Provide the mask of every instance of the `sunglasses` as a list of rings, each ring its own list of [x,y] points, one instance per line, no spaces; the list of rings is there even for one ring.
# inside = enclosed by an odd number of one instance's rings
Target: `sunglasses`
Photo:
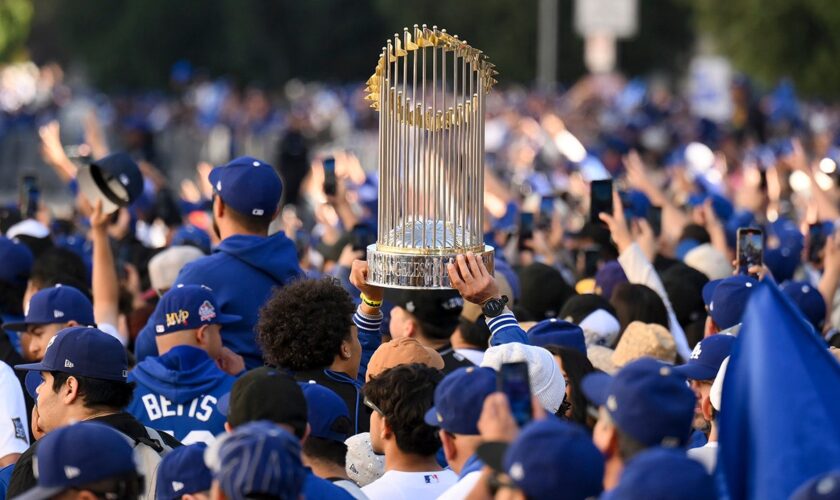
[[[364,405],[383,416],[385,415],[383,411],[366,397],[365,397],[363,401]]]

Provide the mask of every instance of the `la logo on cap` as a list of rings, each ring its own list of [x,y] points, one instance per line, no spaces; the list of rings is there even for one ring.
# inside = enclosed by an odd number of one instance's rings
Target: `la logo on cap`
[[[44,353],[46,356],[46,352],[53,344],[55,342],[56,336],[53,336],[48,342],[45,348]]]
[[[702,352],[701,345],[702,344],[698,343],[691,352],[690,359],[699,359],[700,356]]]

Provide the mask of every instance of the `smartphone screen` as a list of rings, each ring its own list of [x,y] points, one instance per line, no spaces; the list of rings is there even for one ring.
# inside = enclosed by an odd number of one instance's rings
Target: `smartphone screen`
[[[823,231],[823,224],[819,223],[815,224],[810,224],[808,234],[808,261],[815,264],[819,264],[822,260],[821,253],[826,243],[826,236]]]
[[[737,259],[738,269],[740,274],[748,274],[748,268],[755,266],[761,266],[763,262],[763,230],[755,228],[739,228],[737,231]],[[753,273],[752,277],[757,277]]]
[[[331,196],[336,194],[337,184],[335,169],[335,159],[332,157],[328,157],[323,161],[324,175],[324,193]]]
[[[38,208],[40,196],[40,190],[37,181],[37,177],[33,175],[23,175],[20,188],[20,206],[21,214],[24,219],[33,217],[36,215]]]
[[[613,211],[612,193],[613,189],[612,184],[612,180],[601,180],[597,181],[592,181],[590,185],[590,222],[603,224],[599,217],[599,213],[607,213],[611,215]]]
[[[503,363],[497,375],[497,388],[507,396],[511,409],[512,414],[519,427],[521,428],[533,419],[532,413],[530,384],[528,370],[528,366],[526,362]]]
[[[542,229],[550,229],[555,206],[555,200],[553,196],[543,196],[541,199],[539,217],[539,227]]]
[[[525,241],[529,240],[533,238],[534,222],[534,214],[529,212],[523,212],[520,214],[519,237],[519,250],[526,249],[528,248],[524,245]]]
[[[658,237],[661,235],[661,229],[662,207],[652,206],[652,205],[648,208],[647,215],[647,220],[652,229],[655,236]]]

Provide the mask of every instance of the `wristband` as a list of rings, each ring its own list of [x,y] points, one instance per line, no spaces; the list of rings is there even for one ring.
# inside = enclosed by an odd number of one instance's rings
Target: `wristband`
[[[375,308],[381,307],[382,303],[382,300],[376,301],[369,298],[363,293],[360,293],[360,298],[363,303],[370,307]]]

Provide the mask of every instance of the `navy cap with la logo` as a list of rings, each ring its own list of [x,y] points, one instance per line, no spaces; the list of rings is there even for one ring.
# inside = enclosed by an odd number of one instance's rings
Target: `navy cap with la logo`
[[[89,327],[73,327],[63,329],[48,342],[42,361],[36,363],[16,365],[15,369],[27,371],[55,371],[83,377],[125,382],[127,377],[128,365],[126,352],[119,340],[112,336],[95,328]]]
[[[163,335],[185,330],[192,330],[200,328],[205,325],[234,323],[241,320],[240,316],[222,313],[210,288],[203,285],[190,285],[178,284],[163,295],[154,312],[151,319],[156,335]]]
[[[214,168],[210,173],[208,178],[216,194],[221,198],[224,203],[243,215],[272,218],[277,210],[282,194],[282,183],[279,176],[272,166],[260,160],[250,157],[239,157],[225,165]]]

